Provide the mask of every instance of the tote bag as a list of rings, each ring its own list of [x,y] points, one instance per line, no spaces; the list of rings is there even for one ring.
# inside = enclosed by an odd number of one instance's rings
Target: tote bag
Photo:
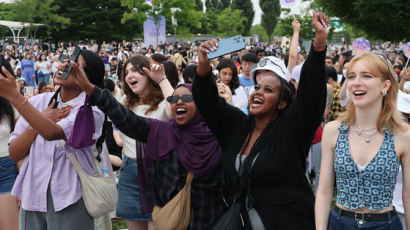
[[[96,177],[88,175],[81,167],[78,162],[74,154],[68,154],[69,158],[74,167],[77,172],[81,182],[82,193],[85,206],[88,212],[92,217],[97,218],[105,215],[114,210],[116,206],[118,196],[117,187],[115,181],[110,177]]]
[[[185,185],[183,189],[163,207],[154,206],[152,214],[153,220],[156,230],[185,230],[188,228],[190,221],[190,209],[191,189],[191,185],[193,178],[192,172],[188,172]]]

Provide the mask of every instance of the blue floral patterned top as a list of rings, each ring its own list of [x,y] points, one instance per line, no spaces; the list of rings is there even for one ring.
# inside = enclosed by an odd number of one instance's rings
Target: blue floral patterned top
[[[349,209],[353,210],[364,207],[373,210],[380,210],[391,206],[398,172],[400,164],[401,164],[396,154],[393,135],[389,130],[383,128],[385,135],[381,146],[378,152],[361,172],[351,156],[348,140],[348,135],[349,127],[346,123],[342,123],[339,127],[339,136],[335,147],[334,164],[334,168],[336,177],[337,191],[337,203]]]

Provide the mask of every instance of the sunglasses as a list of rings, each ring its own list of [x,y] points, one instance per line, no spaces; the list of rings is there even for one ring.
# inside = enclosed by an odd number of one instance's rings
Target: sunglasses
[[[268,61],[279,68],[284,75],[286,75],[282,68],[279,65],[272,61],[268,58],[263,58],[259,61],[258,65],[259,67],[263,67],[266,66],[266,65]]]
[[[171,104],[177,103],[180,98],[184,102],[192,102],[193,100],[193,96],[188,94],[180,96],[178,96],[174,95],[167,97],[167,101]]]

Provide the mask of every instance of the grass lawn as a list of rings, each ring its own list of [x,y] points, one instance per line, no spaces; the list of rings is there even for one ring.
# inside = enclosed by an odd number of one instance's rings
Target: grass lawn
[[[112,229],[114,230],[127,229],[127,226],[125,221],[124,220],[116,219],[112,219]]]

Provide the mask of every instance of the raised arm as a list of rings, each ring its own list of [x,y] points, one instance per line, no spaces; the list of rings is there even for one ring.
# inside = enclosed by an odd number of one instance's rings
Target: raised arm
[[[297,95],[295,100],[292,104],[290,110],[291,117],[290,118],[291,123],[290,124],[294,129],[298,130],[302,129],[308,131],[300,133],[310,136],[312,136],[317,128],[320,124],[323,116],[326,102],[326,75],[324,59],[325,59],[326,41],[328,32],[327,25],[327,18],[326,14],[313,12],[312,25],[316,33],[315,39],[314,39],[311,50],[301,70],[301,75],[298,87]]]
[[[17,162],[25,158],[29,153],[32,144],[38,136],[38,132],[30,126],[27,128],[25,128],[24,132],[16,135],[19,135],[9,144],[10,159]],[[54,99],[47,109],[42,112],[45,116],[51,119],[56,123],[67,116],[71,110],[71,106],[66,106],[61,108],[53,109],[55,103]],[[22,119],[16,125],[16,127],[21,125]]]
[[[1,67],[5,77],[0,76],[0,96],[7,98],[10,102],[18,111],[20,115],[24,117],[31,127],[47,140],[51,141],[52,140],[66,139],[65,133],[62,128],[51,119],[46,116],[39,111],[31,105],[28,101],[28,99],[21,95],[16,87],[15,81],[13,76],[5,69],[7,68]]]
[[[201,43],[198,49],[198,64],[193,83],[193,95],[197,108],[205,120],[207,124],[223,148],[226,143],[231,133],[239,122],[247,118],[247,116],[239,109],[228,104],[225,100],[218,95],[218,90],[215,81],[213,80],[210,62],[207,56],[207,52],[215,50],[218,45],[216,39]]]
[[[289,51],[289,58],[287,67],[290,73],[292,73],[292,71],[297,62],[297,51],[299,38],[300,28],[300,24],[299,22],[295,17],[292,23],[293,30],[293,34]]]
[[[158,83],[165,99],[170,96],[171,96],[174,90],[167,78],[165,74],[164,64],[153,64],[152,61],[151,57],[149,57],[150,69],[143,67],[143,69],[148,76],[153,80]],[[165,111],[168,118],[172,117],[171,107],[169,103],[166,103]]]

